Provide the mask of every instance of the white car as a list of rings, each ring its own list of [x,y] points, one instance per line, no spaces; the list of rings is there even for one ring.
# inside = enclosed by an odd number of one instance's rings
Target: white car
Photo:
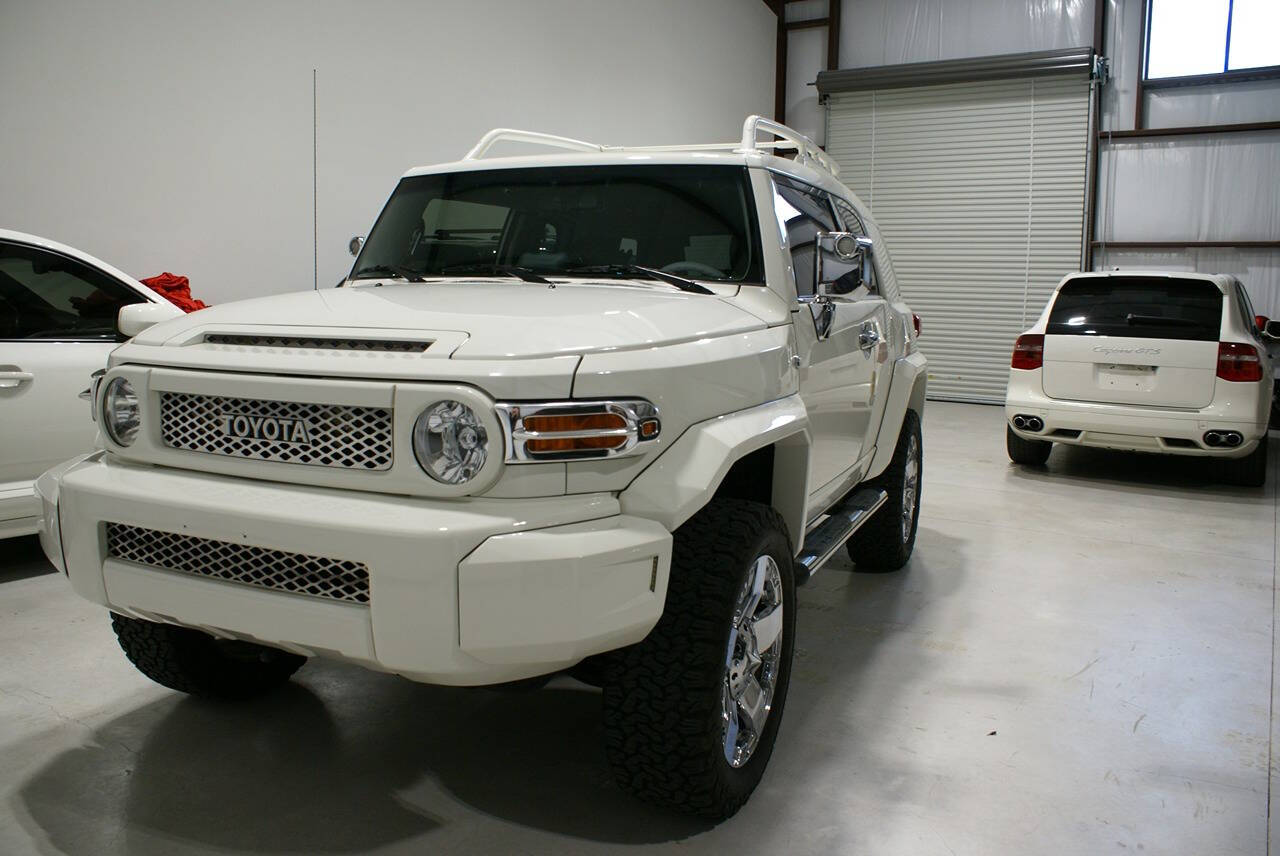
[[[123,651],[146,676],[177,690],[221,698],[249,697],[284,683],[308,656],[333,657],[428,683],[487,686],[570,670],[602,683],[606,748],[620,784],[643,798],[716,818],[736,812],[762,777],[782,719],[796,635],[796,588],[844,545],[862,570],[896,570],[910,558],[918,524],[926,369],[913,316],[899,296],[888,251],[869,213],[816,144],[784,126],[751,116],[739,141],[720,147],[622,149],[504,129],[489,133],[463,161],[412,170],[399,181],[343,287],[226,304],[150,328],[114,352],[94,402],[106,448],[41,476],[45,551],[78,593],[108,609]],[[489,159],[487,148],[503,140],[547,143],[568,153]],[[798,157],[779,158],[757,133],[782,136]]]
[[[112,266],[73,248],[36,236],[0,229],[0,539],[36,533],[41,508],[33,489],[35,477],[58,462],[93,448],[96,428],[80,395],[90,386],[90,374],[106,366],[109,353],[123,340],[117,328],[117,313],[126,305],[148,304],[156,307],[154,320],[183,314],[159,295]]]
[[[1273,392],[1273,366],[1263,340],[1269,319],[1255,314],[1246,291],[1234,276],[1189,273],[1120,271],[1069,274],[1058,286],[1035,326],[1016,340],[1006,397],[1007,445],[1010,458],[1019,464],[1044,465],[1055,443],[1221,459],[1223,480],[1254,487],[1265,483],[1267,467],[1267,435]]]

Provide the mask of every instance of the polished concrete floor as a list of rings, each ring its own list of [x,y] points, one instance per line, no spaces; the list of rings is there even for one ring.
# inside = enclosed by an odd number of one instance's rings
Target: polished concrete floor
[[[1263,854],[1268,848],[1274,659],[1277,472],[1265,491],[1216,486],[1198,462],[1059,448],[1043,472],[1015,468],[1005,458],[1000,408],[930,402],[925,421],[925,487],[917,553],[904,572],[880,576],[856,574],[839,558],[801,592],[796,669],[779,744],[762,786],[741,814],[717,827],[651,810],[614,788],[600,746],[597,693],[566,678],[527,694],[433,688],[330,663],[309,663],[286,691],[244,707],[201,703],[151,685],[124,662],[101,611],[75,598],[29,538],[0,544],[0,854],[549,853],[631,852],[640,844],[664,851],[823,854]]]

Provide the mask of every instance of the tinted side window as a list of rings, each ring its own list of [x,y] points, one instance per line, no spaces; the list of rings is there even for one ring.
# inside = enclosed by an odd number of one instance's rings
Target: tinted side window
[[[1245,288],[1238,281],[1234,286],[1245,330],[1251,333],[1256,333],[1257,329],[1256,320],[1256,312]]]
[[[826,194],[818,189],[809,187],[780,176],[774,176],[774,202],[775,212],[786,233],[796,280],[797,292],[800,296],[813,295],[814,263],[817,232],[836,231],[836,221]]]
[[[66,339],[111,340],[117,337],[116,320],[120,308],[125,305],[144,302],[144,298],[99,270],[59,254],[27,246],[0,242],[0,339]]]
[[[1075,280],[1064,285],[1059,292],[1048,319],[1047,333],[1053,335],[1079,335],[1120,336],[1168,339],[1216,341],[1220,333],[1223,295],[1214,284],[1201,280],[1134,277],[1100,277]]]
[[[844,230],[859,235],[866,235],[867,231],[863,222],[851,205],[841,198],[833,196],[832,200],[842,222]]]

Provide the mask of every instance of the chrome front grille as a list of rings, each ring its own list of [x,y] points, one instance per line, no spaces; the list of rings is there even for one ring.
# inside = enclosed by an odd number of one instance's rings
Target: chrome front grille
[[[107,556],[148,566],[289,593],[359,603],[369,603],[368,567],[360,562],[295,553],[109,522],[106,526]]]
[[[412,341],[404,340],[390,340],[356,339],[228,334],[209,334],[204,337],[204,343],[239,346],[285,348],[294,348],[407,353],[424,352],[434,343],[429,340]]]
[[[373,471],[388,470],[393,463],[392,410],[380,408],[251,399],[183,393],[163,392],[160,397],[162,443],[171,448],[247,459]]]

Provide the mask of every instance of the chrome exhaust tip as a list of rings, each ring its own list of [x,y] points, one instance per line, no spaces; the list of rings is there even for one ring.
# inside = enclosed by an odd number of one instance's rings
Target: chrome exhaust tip
[[[1236,448],[1243,444],[1243,436],[1240,432],[1234,431],[1222,431],[1215,430],[1204,433],[1204,441],[1207,446],[1215,448]]]
[[[1015,428],[1031,432],[1038,432],[1043,429],[1044,425],[1041,417],[1018,414],[1013,417],[1011,421]]]

